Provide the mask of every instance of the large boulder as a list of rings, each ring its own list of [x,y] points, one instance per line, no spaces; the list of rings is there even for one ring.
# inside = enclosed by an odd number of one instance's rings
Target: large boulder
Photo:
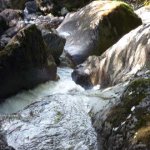
[[[26,0],[0,0],[0,10],[3,10],[7,8],[16,9],[23,9],[25,5]]]
[[[147,78],[139,77],[130,83],[122,95],[119,102],[106,110],[104,110],[97,115],[97,118],[93,123],[97,131],[98,135],[98,141],[102,150],[105,149],[122,150],[126,149],[131,150],[149,150],[150,148],[150,94],[150,79],[148,74]]]
[[[35,25],[29,25],[18,32],[16,36],[13,37],[3,50],[0,51],[0,100],[11,95],[11,94],[15,94],[17,92],[22,89],[28,89],[33,87],[40,83],[50,80],[55,80],[56,78],[56,66],[52,56],[48,54],[47,50],[44,43],[41,33],[37,28]]]
[[[41,99],[41,101],[37,101],[28,106],[23,110],[11,115],[6,115],[5,119],[2,122],[2,126],[1,130],[5,133],[5,137],[9,145],[13,147],[17,150],[97,150],[96,133],[93,127],[92,128],[91,120],[86,111],[85,105],[83,105],[83,101],[79,101],[82,100],[75,98],[74,95],[53,94],[55,95],[48,96]]]
[[[150,48],[150,24],[144,24],[129,33],[123,37],[114,45],[99,57],[97,56],[91,56],[82,64],[78,66],[77,66],[72,75],[73,79],[76,83],[81,85],[84,86],[91,86],[99,84],[103,87],[111,86],[123,81],[125,81],[132,77],[137,71],[145,67],[145,68],[149,68],[149,64],[150,56],[149,58]]]
[[[94,55],[98,55],[102,54],[105,50],[114,44],[120,38],[125,34],[138,26],[142,23],[140,18],[138,18],[138,17],[128,5],[122,2],[114,1],[94,1],[85,7],[74,13],[68,14],[62,23],[58,28],[57,31],[58,29],[59,34],[65,36],[67,41],[66,40],[65,50],[66,54],[72,61],[75,65],[78,64],[82,63],[87,57],[94,54]]]

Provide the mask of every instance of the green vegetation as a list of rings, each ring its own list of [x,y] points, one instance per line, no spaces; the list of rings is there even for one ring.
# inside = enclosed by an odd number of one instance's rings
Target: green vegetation
[[[58,111],[55,118],[55,123],[56,125],[59,121],[60,122],[61,119],[63,115],[60,111]]]

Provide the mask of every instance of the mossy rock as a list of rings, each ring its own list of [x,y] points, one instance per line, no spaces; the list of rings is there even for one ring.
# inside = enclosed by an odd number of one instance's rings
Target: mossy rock
[[[150,79],[139,78],[141,79],[137,79],[131,82],[125,91],[122,97],[121,96],[121,101],[118,105],[113,107],[109,113],[108,118],[107,116],[107,121],[111,123],[113,127],[120,125],[120,123],[124,121],[130,113],[132,107],[137,105],[145,98],[150,95]]]
[[[66,38],[66,43],[65,48],[64,48],[68,58],[73,62],[73,64],[77,65],[81,63],[86,60],[87,57],[93,55],[97,55],[99,56],[120,39],[120,38],[131,30],[142,24],[142,22],[140,18],[135,14],[130,6],[123,2],[113,1],[93,1],[93,2],[74,13],[70,14],[68,14],[63,22],[59,27],[57,30],[58,30],[59,34],[65,36]]]
[[[106,111],[107,113],[103,116],[107,115],[105,119],[100,122],[102,122],[101,124],[96,126],[99,136],[98,141],[100,141],[102,149],[117,149],[122,150],[126,149],[133,150],[146,150],[150,149],[150,96],[150,78],[138,78],[131,82],[126,89],[123,94],[120,100],[120,102],[111,108],[110,108]]]
[[[35,25],[29,25],[18,32],[16,36],[13,37],[3,50],[0,51],[0,101],[9,96],[16,93],[21,90],[32,88],[36,86],[37,84],[48,81],[49,80],[55,80],[56,78],[56,69],[57,71],[56,65],[52,56],[48,53],[40,31]]]

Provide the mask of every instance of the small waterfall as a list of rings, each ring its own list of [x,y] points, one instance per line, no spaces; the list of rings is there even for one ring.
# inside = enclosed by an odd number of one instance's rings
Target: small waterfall
[[[97,86],[91,90],[85,90],[80,86],[75,84],[71,77],[72,69],[68,68],[58,68],[58,74],[60,78],[58,81],[50,81],[40,85],[34,89],[26,91],[21,92],[16,95],[9,98],[3,103],[0,106],[0,113],[3,117],[4,114],[10,114],[19,111],[19,113],[23,118],[18,120],[14,118],[11,122],[9,120],[4,122],[2,129],[6,132],[6,137],[9,145],[15,147],[13,148],[21,149],[22,145],[26,147],[27,149],[31,149],[31,146],[35,148],[34,142],[38,141],[39,139],[43,140],[42,146],[47,146],[47,139],[50,135],[53,137],[49,139],[54,141],[49,148],[53,150],[58,149],[66,150],[70,149],[79,150],[97,150],[97,135],[92,125],[91,119],[91,115],[95,114],[101,110],[111,105],[118,97],[118,93],[124,89],[117,86],[114,88],[110,88],[103,90],[96,90],[100,87]],[[34,118],[30,120],[30,110],[32,115]],[[36,149],[40,149],[41,144],[37,145]],[[14,128],[19,129],[14,132]],[[27,119],[29,121],[23,121]],[[16,138],[18,142],[16,144]],[[44,109],[41,107],[44,106]]]

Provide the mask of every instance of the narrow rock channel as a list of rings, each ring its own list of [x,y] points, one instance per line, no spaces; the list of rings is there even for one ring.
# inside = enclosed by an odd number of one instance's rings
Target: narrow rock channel
[[[91,119],[91,115],[95,114],[103,108],[106,107],[115,101],[118,97],[118,87],[114,88],[111,92],[111,89],[107,89],[102,92],[93,89],[86,92],[81,86],[77,85],[72,81],[71,76],[72,69],[66,68],[59,68],[58,73],[60,77],[60,81],[51,81],[40,85],[36,88],[28,91],[24,91],[20,93],[15,96],[8,98],[5,102],[1,104],[0,109],[2,115],[6,117],[6,118],[3,122],[2,128],[5,132],[8,144],[16,149],[22,150],[25,149],[47,149],[49,148],[54,150],[57,149],[72,149],[81,150],[85,149],[96,150],[98,145],[97,144],[97,135],[92,125]],[[18,111],[20,113],[14,113]],[[8,114],[10,115],[3,115]]]

